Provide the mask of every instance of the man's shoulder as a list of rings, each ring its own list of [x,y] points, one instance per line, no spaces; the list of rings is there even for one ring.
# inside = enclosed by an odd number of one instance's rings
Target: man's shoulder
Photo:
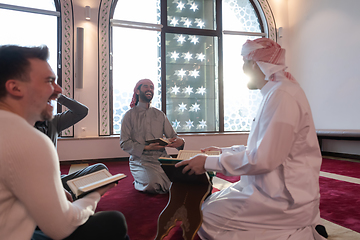
[[[49,138],[33,126],[32,126],[19,116],[12,114],[0,114],[0,118],[2,123],[0,127],[0,139],[10,145],[16,145],[22,148],[33,148],[37,146],[43,147],[45,143],[47,145],[49,140],[51,142]]]
[[[297,94],[300,93],[304,92],[303,91],[301,87],[298,83],[294,83],[289,81],[281,81],[283,82],[279,82],[273,90],[273,92],[275,92],[278,94],[287,94],[293,97]]]

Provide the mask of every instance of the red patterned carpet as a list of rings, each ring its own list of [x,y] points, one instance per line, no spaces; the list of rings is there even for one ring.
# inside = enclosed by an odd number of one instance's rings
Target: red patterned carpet
[[[127,160],[118,162],[105,162],[112,174],[121,173],[125,173],[128,177],[119,181],[119,184],[104,195],[97,207],[97,211],[110,210],[116,210],[120,211],[125,215],[128,225],[128,233],[131,240],[152,240],[155,238],[157,229],[157,218],[168,202],[168,194],[162,195],[153,195],[141,193],[135,190],[132,185],[133,179],[130,173]],[[358,208],[360,201],[359,195],[360,189],[360,185],[345,182],[322,177],[320,177],[320,188],[321,198],[320,205],[321,217],[325,219],[355,231],[360,232],[360,211]],[[359,163],[338,161],[340,160],[323,159],[322,171],[356,177],[360,170]],[[164,240],[182,240],[182,231],[177,225]],[[228,177],[218,173],[217,176],[232,182],[238,181],[240,177]],[[62,173],[67,173],[71,165],[62,164],[61,169]],[[200,240],[197,236],[194,240]]]

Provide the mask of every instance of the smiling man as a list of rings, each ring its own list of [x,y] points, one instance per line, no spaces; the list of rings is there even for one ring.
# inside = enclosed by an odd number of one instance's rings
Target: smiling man
[[[74,202],[68,201],[64,192],[60,178],[59,160],[55,147],[48,137],[33,127],[36,121],[52,120],[53,108],[50,102],[56,99],[61,89],[55,82],[56,76],[47,62],[48,54],[48,47],[34,47],[30,48],[11,45],[0,46],[0,186],[0,233],[1,239],[31,240],[66,239],[86,240],[111,239],[127,239],[127,227],[123,214],[115,211],[94,213],[97,204],[103,194],[114,185],[110,185],[97,190]],[[37,225],[43,232],[37,230],[33,233]]]
[[[313,121],[310,107],[304,92],[291,74],[285,71],[285,51],[278,43],[266,38],[261,38],[253,41],[249,40],[243,45],[242,54],[244,62],[243,70],[250,78],[248,89],[260,89],[263,98],[251,129],[246,146],[238,145],[226,148],[210,147],[202,150],[218,150],[222,153],[217,156],[198,155],[191,159],[180,162],[176,166],[184,166],[183,173],[190,171],[190,174],[201,174],[207,171],[214,171],[229,175],[241,176],[241,180],[220,191],[210,195],[202,205],[203,217],[203,223],[199,232],[201,239],[211,240],[218,239],[234,240],[243,239],[276,240],[282,239],[295,240],[317,240],[324,239],[318,232],[320,219],[319,202],[320,198],[319,187],[319,175],[322,158]],[[326,237],[326,231],[321,231],[322,235]]]
[[[134,186],[137,190],[150,193],[167,193],[170,186],[170,181],[162,169],[158,160],[159,157],[169,157],[164,146],[154,143],[149,144],[145,141],[165,137],[172,143],[166,146],[181,149],[184,145],[184,139],[177,137],[175,132],[165,114],[161,111],[150,106],[154,93],[154,85],[152,81],[148,79],[141,79],[135,86],[132,100],[130,104],[131,109],[125,114],[121,124],[120,145],[123,150],[130,154],[129,163],[131,172],[134,178]]]

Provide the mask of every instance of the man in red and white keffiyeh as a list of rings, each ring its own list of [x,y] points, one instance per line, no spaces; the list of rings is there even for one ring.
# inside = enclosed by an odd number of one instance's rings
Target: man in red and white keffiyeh
[[[242,54],[244,61],[243,70],[250,78],[248,85],[249,89],[259,89],[263,97],[256,116],[252,124],[246,146],[242,145],[236,145],[229,147],[207,147],[202,151],[215,150],[221,151],[221,155],[199,155],[176,164],[176,167],[184,166],[183,173],[201,174],[207,171],[219,172],[227,176],[241,176],[241,180],[209,196],[202,205],[203,223],[197,234],[203,239],[210,240],[230,240],[247,239],[270,240],[288,239],[295,240],[323,240],[326,232],[323,226],[319,225],[320,219],[319,202],[320,198],[319,187],[319,177],[322,158],[320,150],[310,107],[304,92],[291,74],[285,71],[285,50],[275,42],[266,38],[249,40],[243,45]]]
[[[267,38],[260,38],[252,41],[248,39],[243,46],[241,54],[244,60],[244,67],[250,65],[254,68],[258,67],[265,76],[265,80],[272,81],[279,81],[280,76],[285,76],[289,81],[296,82],[295,78],[289,73],[284,71],[286,70],[285,61],[285,49],[281,48],[281,46],[275,42]],[[254,89],[250,82],[249,89]]]

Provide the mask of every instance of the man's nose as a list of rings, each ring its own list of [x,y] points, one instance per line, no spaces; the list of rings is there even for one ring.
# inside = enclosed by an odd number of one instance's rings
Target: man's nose
[[[62,89],[58,84],[54,83],[54,93],[59,94],[63,93],[62,92]]]

